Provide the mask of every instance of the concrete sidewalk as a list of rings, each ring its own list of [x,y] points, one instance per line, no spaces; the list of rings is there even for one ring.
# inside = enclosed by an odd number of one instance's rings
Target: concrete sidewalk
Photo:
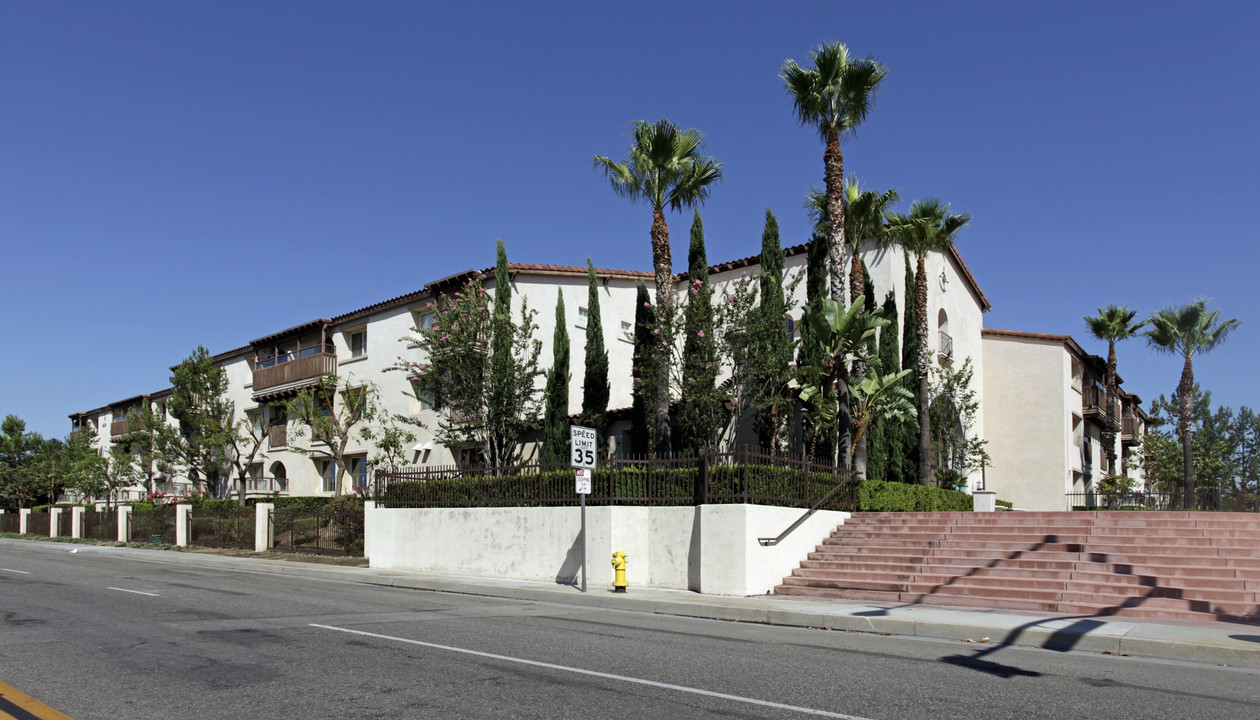
[[[573,586],[537,582],[443,575],[314,564],[281,560],[112,548],[100,550],[144,554],[155,560],[271,572],[294,573],[350,582],[427,591],[444,592],[711,619],[978,642],[988,638],[984,645],[1037,647],[1059,651],[1079,651],[1260,668],[1260,626],[1222,622],[1180,622],[921,605],[820,601],[777,596],[732,597],[712,596],[685,591],[632,587],[624,594],[613,593],[609,587],[589,587],[585,594]]]

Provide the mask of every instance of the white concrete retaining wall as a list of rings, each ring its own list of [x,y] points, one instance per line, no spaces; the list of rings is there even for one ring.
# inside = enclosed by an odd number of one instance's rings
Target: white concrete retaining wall
[[[628,554],[628,578],[631,585],[693,590],[707,594],[742,596],[767,593],[850,514],[830,511],[817,512],[777,546],[762,547],[756,539],[775,536],[800,516],[803,510],[753,505],[708,505],[696,507],[593,507],[587,509],[588,540],[587,546],[588,584],[593,588],[612,585],[611,554],[620,549]],[[372,567],[470,576],[571,583],[581,577],[580,510],[574,507],[555,508],[366,509],[365,553]]]

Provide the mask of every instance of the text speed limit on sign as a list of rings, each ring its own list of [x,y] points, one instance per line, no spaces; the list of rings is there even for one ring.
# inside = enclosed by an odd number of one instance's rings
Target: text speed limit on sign
[[[597,448],[597,434],[594,429],[580,426],[571,426],[570,434],[571,446],[571,466],[577,468],[585,468],[592,469],[596,468]]]

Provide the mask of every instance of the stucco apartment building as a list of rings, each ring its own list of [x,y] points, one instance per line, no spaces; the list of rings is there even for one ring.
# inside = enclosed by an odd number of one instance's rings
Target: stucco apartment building
[[[1075,505],[1093,504],[1088,497],[1102,478],[1111,475],[1127,475],[1141,482],[1140,444],[1148,417],[1140,407],[1140,398],[1121,389],[1114,398],[1105,389],[1106,360],[1086,353],[1071,336],[987,329],[981,333],[985,360],[983,411],[993,466],[986,469],[986,487],[1019,508],[1041,510],[1066,510]],[[1109,429],[1113,440],[1109,449],[1104,442]]]
[[[370,381],[379,387],[386,411],[416,419],[433,429],[439,414],[400,372],[390,371],[399,357],[422,361],[421,350],[408,340],[415,330],[432,324],[432,302],[442,293],[460,288],[475,272],[485,272],[484,287],[495,292],[493,271],[469,271],[430,282],[419,290],[329,318],[314,319],[256,339],[212,358],[227,373],[230,398],[237,412],[268,435],[258,459],[251,467],[248,494],[331,495],[335,470],[330,461],[295,451],[295,425],[277,404],[316,383],[324,372],[335,372],[353,385]],[[1020,455],[1018,450],[1000,448],[1001,443],[1018,442],[1037,434],[1012,432],[1011,419],[989,411],[989,368],[994,363],[982,322],[990,303],[957,251],[930,254],[925,265],[929,281],[929,348],[936,362],[955,363],[970,357],[983,410],[973,433],[989,439],[996,468],[1011,466],[997,460],[998,454]],[[510,267],[513,315],[518,316],[523,303],[536,311],[534,337],[544,342],[539,367],[551,368],[556,296],[563,295],[568,314],[571,355],[570,415],[581,412],[588,285],[586,267],[513,263]],[[610,410],[630,408],[636,285],[640,279],[652,288],[651,271],[598,269],[600,312],[609,359]],[[126,410],[146,402],[164,410],[170,388],[69,415],[75,429],[88,422],[96,428],[101,453],[126,433]],[[863,252],[878,303],[892,290],[901,314],[906,304],[905,259],[900,250]],[[712,300],[720,303],[733,282],[759,273],[759,255],[711,265]],[[422,429],[406,460],[417,466],[450,465],[463,459],[435,442],[431,433]],[[356,439],[351,445],[346,470],[355,485],[366,485],[372,478],[367,459],[373,448]],[[785,282],[805,274],[807,245],[786,247]],[[1012,382],[1044,383],[1047,378],[1024,375],[993,385],[999,396],[1050,391],[1036,388],[1017,390]],[[629,440],[628,420],[618,418],[610,428],[612,451],[624,452]],[[805,292],[804,281],[795,284],[791,325],[798,336]],[[1028,493],[1044,502],[1056,493],[1061,506],[1066,486],[1060,483]],[[187,479],[177,474],[165,480],[164,490],[178,492],[187,488]],[[747,426],[731,438],[734,445],[755,444],[755,436]],[[685,275],[675,276],[679,296],[687,292]],[[978,469],[970,478],[971,488],[979,487],[983,475]],[[1000,359],[995,371],[1001,377],[1008,369]],[[998,489],[991,467],[988,477],[990,489]],[[128,491],[130,498],[143,494],[142,487]],[[986,431],[996,421],[997,434]]]

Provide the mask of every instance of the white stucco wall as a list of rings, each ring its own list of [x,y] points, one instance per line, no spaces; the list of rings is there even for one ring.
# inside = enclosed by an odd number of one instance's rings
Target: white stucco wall
[[[588,507],[588,583],[591,587],[610,586],[613,579],[611,556],[617,549],[628,553],[628,578],[632,588],[636,585],[690,590],[717,595],[754,595],[768,592],[838,525],[848,517],[848,513],[819,511],[776,547],[761,547],[757,537],[773,537],[801,516],[802,510],[749,505],[706,505],[693,508]],[[575,507],[556,508],[367,509],[366,552],[373,567],[459,575],[565,583],[573,583],[580,573],[580,510]]]

